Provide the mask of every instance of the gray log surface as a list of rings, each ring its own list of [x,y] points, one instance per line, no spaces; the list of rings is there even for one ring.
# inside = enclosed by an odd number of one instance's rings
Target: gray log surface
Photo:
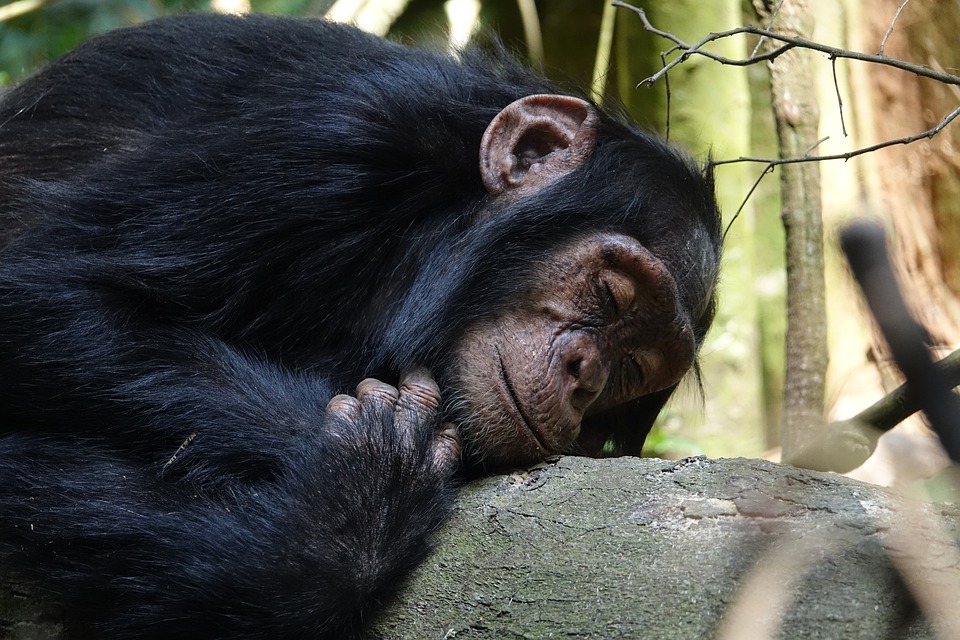
[[[376,619],[372,637],[380,639],[637,638],[643,639],[752,638],[761,618],[784,638],[877,639],[934,638],[935,629],[903,584],[928,586],[927,610],[956,608],[960,579],[956,548],[960,515],[953,506],[910,504],[884,489],[842,477],[754,459],[688,459],[680,461],[628,458],[605,460],[564,457],[523,472],[479,480],[464,488],[456,513],[439,534],[436,553],[414,575],[399,599]],[[743,587],[748,590],[738,614],[729,609]]]
[[[955,604],[960,591],[960,563],[955,541],[960,537],[960,512],[953,506],[913,504],[884,489],[835,475],[750,459],[668,461],[630,458],[604,460],[564,457],[522,471],[478,480],[464,487],[454,517],[438,532],[436,552],[413,574],[398,599],[373,619],[370,637],[378,639],[640,638],[644,640],[698,638],[758,638],[903,639],[960,637]],[[20,640],[57,639],[56,626],[45,620],[35,602],[13,584],[0,584],[0,637]]]

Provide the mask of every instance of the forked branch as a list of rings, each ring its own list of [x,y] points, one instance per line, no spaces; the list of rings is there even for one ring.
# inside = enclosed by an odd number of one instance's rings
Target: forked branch
[[[620,0],[614,0],[613,5],[637,13],[643,23],[645,30],[673,42],[674,46],[668,52],[680,52],[678,56],[668,62],[660,71],[640,82],[638,86],[652,84],[677,65],[683,62],[693,55],[699,55],[726,65],[737,66],[746,66],[775,59],[793,48],[801,48],[825,53],[830,59],[851,59],[895,68],[906,71],[950,85],[960,85],[960,76],[932,69],[926,66],[890,57],[883,54],[868,54],[831,46],[800,37],[786,35],[769,29],[748,25],[724,31],[710,33],[694,44],[687,43],[672,33],[658,29],[652,25],[643,10]],[[750,34],[783,43],[782,45],[762,54],[753,54],[745,58],[732,58],[720,55],[704,49],[710,43],[741,34]]]

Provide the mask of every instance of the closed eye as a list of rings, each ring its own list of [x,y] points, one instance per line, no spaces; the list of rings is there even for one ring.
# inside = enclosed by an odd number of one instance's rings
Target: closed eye
[[[602,302],[604,309],[611,309],[614,317],[618,317],[621,313],[621,309],[613,290],[608,280],[604,279],[601,279],[600,283],[602,287]]]
[[[633,279],[619,272],[609,271],[598,280],[601,286],[600,296],[605,309],[610,309],[616,318],[625,314],[633,304],[636,292],[636,287]]]

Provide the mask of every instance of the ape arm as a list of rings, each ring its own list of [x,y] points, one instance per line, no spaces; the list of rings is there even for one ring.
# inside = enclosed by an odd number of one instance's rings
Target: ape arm
[[[292,374],[256,360],[198,330],[158,326],[143,319],[132,309],[133,301],[124,306],[106,303],[89,282],[76,282],[87,275],[58,280],[70,266],[66,260],[33,257],[26,261],[6,260],[0,267],[0,375],[6,382],[0,394],[12,422],[20,421],[39,429],[57,431],[65,427],[136,453],[140,460],[156,464],[167,460],[188,436],[196,437],[173,467],[194,466],[200,477],[221,475],[239,468],[248,468],[284,457],[292,439],[319,425],[325,403],[332,394],[321,381]],[[48,398],[42,407],[30,398]]]
[[[0,458],[0,538],[34,551],[9,557],[3,564],[27,578],[40,577],[54,589],[71,622],[95,629],[190,637],[275,638],[285,630],[308,629],[324,636],[343,637],[365,608],[376,603],[391,580],[417,564],[426,553],[428,536],[444,516],[450,499],[449,472],[456,454],[434,443],[439,420],[438,404],[417,380],[402,387],[395,403],[369,393],[344,410],[325,406],[332,393],[326,381],[266,363],[197,330],[160,330],[127,308],[99,304],[97,291],[58,271],[58,278],[43,279],[43,260],[8,260],[0,268],[0,401],[4,404],[5,455]]]
[[[55,590],[72,624],[88,623],[98,631],[137,632],[137,637],[278,638],[284,631],[309,630],[321,637],[348,637],[348,623],[380,597],[386,581],[415,566],[425,554],[424,538],[437,525],[434,517],[446,496],[430,473],[432,461],[410,448],[405,459],[390,455],[399,444],[392,421],[383,421],[352,449],[357,455],[345,456],[326,438],[303,439],[289,473],[276,482],[257,486],[234,486],[229,496],[211,496],[195,485],[172,486],[141,467],[126,462],[105,448],[60,437],[36,438],[20,434],[7,441],[7,450],[43,473],[22,478],[19,465],[0,463],[4,537],[9,540],[26,539],[41,552],[16,558],[22,576],[41,575]],[[350,495],[350,509],[343,509],[331,496]],[[38,513],[30,503],[41,495],[46,509]],[[418,480],[395,485],[392,480],[417,476]],[[67,561],[84,549],[82,564]],[[309,466],[309,473],[292,470]]]

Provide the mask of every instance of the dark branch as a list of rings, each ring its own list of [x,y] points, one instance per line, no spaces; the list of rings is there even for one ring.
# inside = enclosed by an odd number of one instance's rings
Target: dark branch
[[[735,159],[715,161],[711,164],[715,166],[744,162],[764,163],[775,166],[789,164],[835,160],[848,160],[854,157],[892,146],[907,144],[924,139],[931,139],[960,115],[960,106],[942,119],[941,122],[932,128],[920,133],[910,136],[886,141],[873,145],[848,152],[835,154],[812,156],[806,155],[798,157],[773,159],[756,157],[744,156]]]
[[[784,35],[768,29],[748,25],[720,32],[710,33],[694,45],[688,44],[673,34],[656,28],[650,23],[643,10],[620,0],[614,0],[612,5],[635,12],[642,21],[645,29],[649,32],[673,42],[681,53],[657,73],[641,82],[640,85],[649,85],[655,82],[664,74],[693,55],[700,55],[725,65],[738,66],[745,66],[775,59],[784,53],[794,48],[801,48],[825,53],[832,59],[839,58],[857,60],[891,67],[906,71],[950,85],[960,85],[960,76],[931,69],[926,66],[888,57],[881,54],[868,54],[826,45],[800,37]],[[729,58],[702,49],[706,44],[739,34],[751,34],[784,43],[782,46],[760,55],[752,55],[746,58]]]
[[[840,243],[867,303],[890,349],[891,355],[906,379],[908,396],[917,404],[953,461],[960,462],[960,398],[951,392],[956,382],[935,366],[927,347],[929,336],[925,328],[913,318],[902,296],[887,251],[884,229],[874,222],[859,221],[848,225],[840,233]]]

